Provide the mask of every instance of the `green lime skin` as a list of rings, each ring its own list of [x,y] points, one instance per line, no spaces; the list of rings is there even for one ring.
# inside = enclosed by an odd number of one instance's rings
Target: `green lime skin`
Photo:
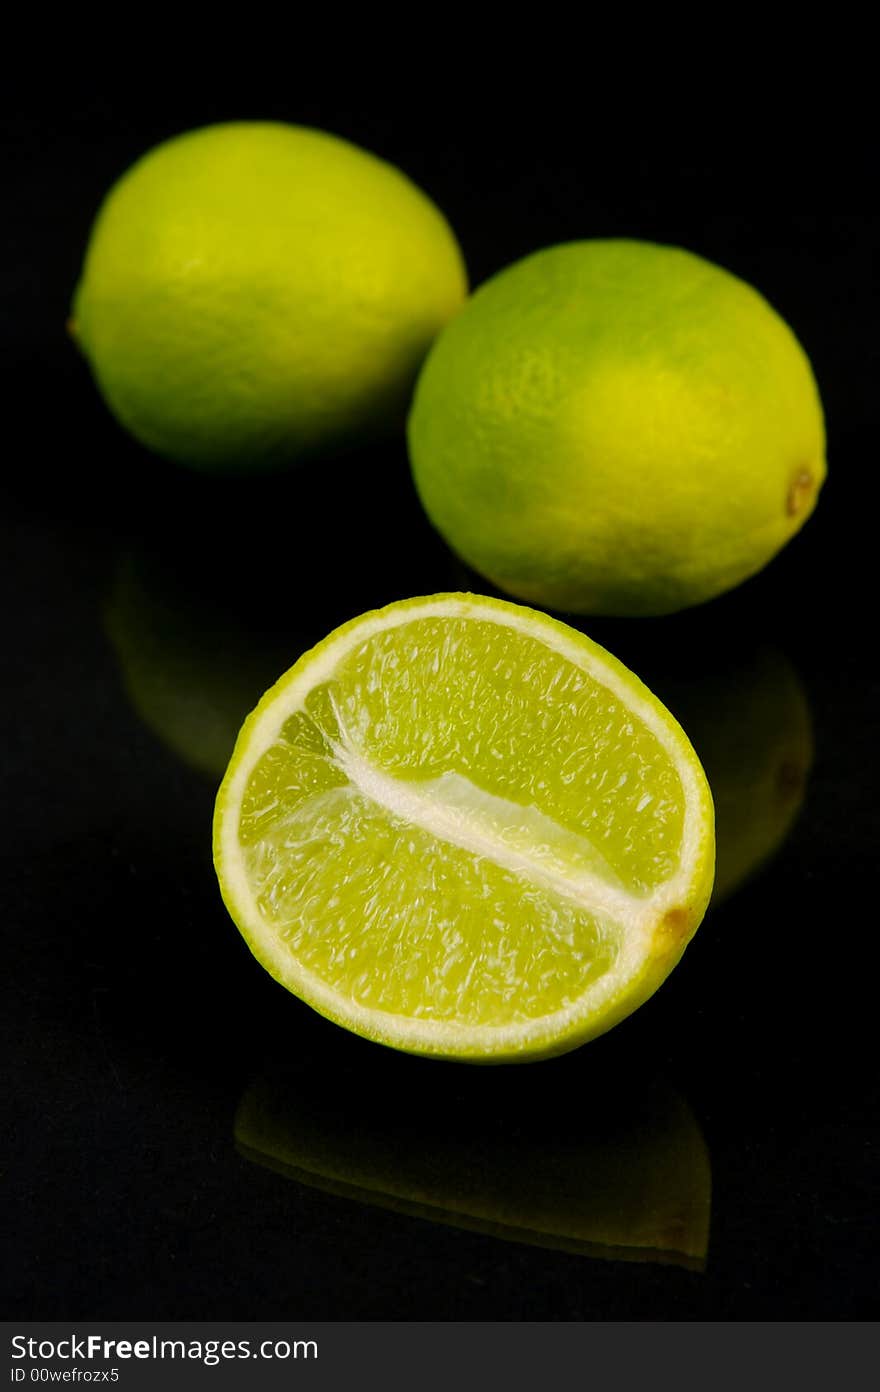
[[[94,222],[69,326],[110,409],[125,428],[153,452],[202,470],[243,473],[276,467],[402,427],[416,374],[433,337],[463,303],[467,287],[462,255],[446,220],[426,195],[392,165],[332,134],[280,122],[239,122],[210,126],[175,137],[144,154],[110,190]]]
[[[409,421],[409,447],[415,485],[429,518],[456,554],[502,590],[537,606],[575,613],[650,615],[672,612],[711,599],[761,570],[796,533],[813,510],[826,472],[823,413],[810,363],[791,330],[760,294],[737,277],[686,250],[629,240],[594,240],[551,247],[517,262],[483,285],[436,340],[420,376]]]

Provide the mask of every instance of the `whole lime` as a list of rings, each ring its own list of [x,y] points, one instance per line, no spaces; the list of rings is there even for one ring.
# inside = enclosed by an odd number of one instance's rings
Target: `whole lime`
[[[70,323],[111,411],[141,442],[162,455],[204,469],[239,470],[275,465],[402,424],[416,372],[435,334],[459,307],[466,293],[465,270],[455,237],[435,205],[397,169],[340,138],[310,129],[270,121],[213,125],[174,138],[148,152],[112,188],[95,220]]]
[[[800,527],[813,508],[826,471],[823,414],[810,364],[790,328],[757,292],[737,277],[685,250],[628,240],[593,240],[562,245],[533,254],[487,281],[435,342],[420,377],[408,428],[415,484],[429,517],[457,554],[506,592],[543,606],[581,613],[658,614],[709,600],[760,570]]]

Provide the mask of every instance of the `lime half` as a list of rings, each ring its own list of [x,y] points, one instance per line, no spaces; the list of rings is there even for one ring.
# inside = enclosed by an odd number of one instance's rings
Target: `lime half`
[[[536,611],[483,597],[451,594],[403,601],[348,622],[301,658],[268,692],[243,727],[218,795],[214,831],[214,861],[226,905],[259,962],[282,984],[325,1016],[365,1037],[409,1052],[482,1061],[510,1061],[561,1053],[612,1027],[653,993],[677,962],[704,914],[713,882],[714,837],[711,795],[699,762],[680,726],[634,674],[587,637]]]

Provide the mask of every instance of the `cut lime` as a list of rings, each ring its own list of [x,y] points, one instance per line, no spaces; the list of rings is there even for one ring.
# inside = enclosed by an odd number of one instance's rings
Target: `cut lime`
[[[678,960],[705,912],[712,884],[714,841],[711,795],[698,760],[681,728],[638,678],[585,636],[538,612],[470,594],[406,600],[350,621],[305,655],[264,697],[242,729],[217,799],[213,852],[223,898],[256,957],[277,980],[324,1015],[363,1036],[409,1052],[490,1062],[534,1058],[563,1052],[610,1028],[654,992]]]

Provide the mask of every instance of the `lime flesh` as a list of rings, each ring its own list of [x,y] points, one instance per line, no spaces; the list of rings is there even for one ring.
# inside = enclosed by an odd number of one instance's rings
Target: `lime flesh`
[[[714,851],[712,801],[700,766],[681,728],[632,673],[583,635],[532,610],[475,596],[445,595],[399,603],[353,620],[308,653],[269,691],[243,728],[217,800],[214,860],[226,904],[258,959],[282,983],[328,1017],[367,1037],[416,1053],[499,1061],[562,1052],[609,1028],[653,992],[675,964],[703,915],[711,889]]]

